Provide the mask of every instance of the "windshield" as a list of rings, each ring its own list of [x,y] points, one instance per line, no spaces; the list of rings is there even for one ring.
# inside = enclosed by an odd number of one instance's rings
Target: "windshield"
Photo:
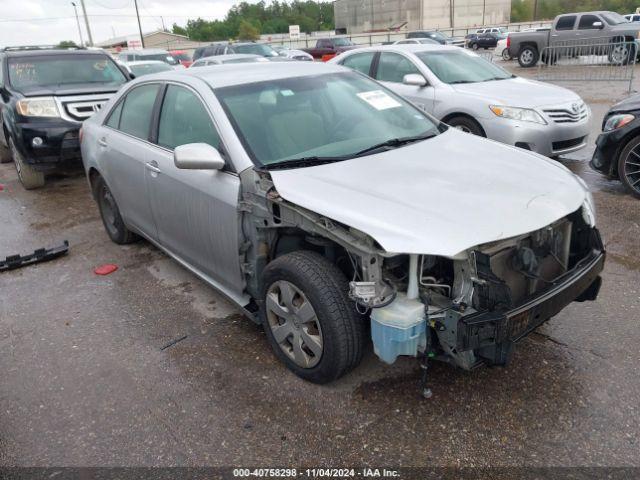
[[[613,12],[607,12],[600,15],[604,18],[607,23],[611,25],[615,25],[624,23],[628,23],[628,20],[626,19],[621,15],[617,13]]]
[[[151,74],[166,71],[173,70],[172,67],[165,63],[153,63],[155,64],[150,64],[128,65],[134,75],[137,77],[148,74]]]
[[[234,52],[244,54],[254,54],[267,57],[278,56],[278,53],[274,50],[269,45],[261,44],[247,44],[243,45],[235,45],[232,47]]]
[[[39,87],[47,87],[83,84],[101,84],[105,86],[118,86],[126,82],[125,75],[112,60],[104,55],[58,55],[26,56],[19,58],[10,58],[8,64],[9,82],[14,88],[21,90]]]
[[[237,58],[225,60],[221,63],[226,64],[244,63],[261,62],[269,62],[268,60],[262,57],[244,57],[240,58]]]
[[[433,31],[435,32],[430,32],[430,37],[440,39],[438,40],[446,41],[447,39],[447,37],[445,35],[438,31]]]
[[[449,84],[469,83],[482,82],[492,80],[501,80],[514,77],[513,75],[500,67],[472,53],[464,51],[447,50],[445,51],[428,51],[415,53],[418,57],[442,82]]]
[[[166,63],[170,65],[177,65],[179,62],[173,57],[167,53],[163,53],[151,54],[145,53],[143,54],[136,54],[136,60],[140,59],[141,60],[152,60],[161,61]]]
[[[377,148],[371,151],[363,152],[384,142],[395,143],[387,148],[398,148],[401,142],[394,141],[417,137],[428,137],[439,133],[437,123],[416,108],[371,80],[353,72],[345,72],[259,82],[217,89],[215,91],[245,148],[256,164],[271,167],[297,160],[323,160],[336,161],[374,153]]]
[[[352,46],[355,44],[348,39],[344,38],[336,38],[332,40],[332,43],[336,46],[340,47],[345,46]]]

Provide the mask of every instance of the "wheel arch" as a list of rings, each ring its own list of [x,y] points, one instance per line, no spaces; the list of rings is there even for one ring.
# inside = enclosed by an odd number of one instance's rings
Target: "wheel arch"
[[[455,111],[447,114],[440,120],[444,123],[448,123],[448,121],[455,117],[464,117],[472,121],[477,124],[480,128],[484,137],[486,137],[486,131],[481,122],[477,118],[472,115],[468,113],[459,111]]]

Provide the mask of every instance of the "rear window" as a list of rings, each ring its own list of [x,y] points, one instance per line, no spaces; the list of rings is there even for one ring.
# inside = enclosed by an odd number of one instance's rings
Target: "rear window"
[[[58,55],[29,56],[10,58],[8,64],[9,82],[15,88],[22,91],[34,90],[43,87],[90,84],[116,87],[126,82],[125,76],[112,59],[105,55]]]

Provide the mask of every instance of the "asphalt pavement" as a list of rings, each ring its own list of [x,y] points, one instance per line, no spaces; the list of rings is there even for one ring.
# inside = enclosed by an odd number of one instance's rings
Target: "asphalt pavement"
[[[212,289],[145,241],[124,247],[113,244],[107,237],[82,175],[53,177],[43,190],[26,191],[20,187],[13,164],[0,164],[0,257],[70,241],[69,256],[0,275],[0,465],[23,466],[203,466],[436,465],[459,466],[640,466],[640,383],[638,373],[640,358],[640,202],[624,192],[622,185],[590,170],[587,163],[592,147],[560,160],[589,183],[597,205],[598,221],[608,252],[602,291],[596,302],[574,303],[519,344],[508,367],[484,368],[468,373],[443,364],[433,364],[430,380],[434,395],[429,401],[419,397],[419,368],[416,360],[404,358],[389,367],[378,361],[370,348],[359,368],[336,383],[322,387],[299,380],[273,357],[263,332]],[[624,85],[595,83],[575,86],[594,111],[592,143],[609,104],[625,95]],[[107,276],[94,275],[94,267],[113,262],[119,270]]]

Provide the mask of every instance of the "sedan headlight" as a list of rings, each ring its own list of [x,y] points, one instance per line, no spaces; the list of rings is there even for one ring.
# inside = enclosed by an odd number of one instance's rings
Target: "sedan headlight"
[[[608,132],[622,127],[626,125],[635,119],[635,116],[631,114],[616,114],[609,117],[606,121],[603,128],[603,132]]]
[[[513,107],[491,105],[489,107],[494,114],[499,117],[521,121],[532,122],[542,124],[548,124],[541,115],[534,110],[530,109]]]
[[[36,117],[59,117],[60,115],[55,100],[49,97],[39,97],[41,98],[24,99],[17,102],[16,107],[19,114],[23,116]]]

